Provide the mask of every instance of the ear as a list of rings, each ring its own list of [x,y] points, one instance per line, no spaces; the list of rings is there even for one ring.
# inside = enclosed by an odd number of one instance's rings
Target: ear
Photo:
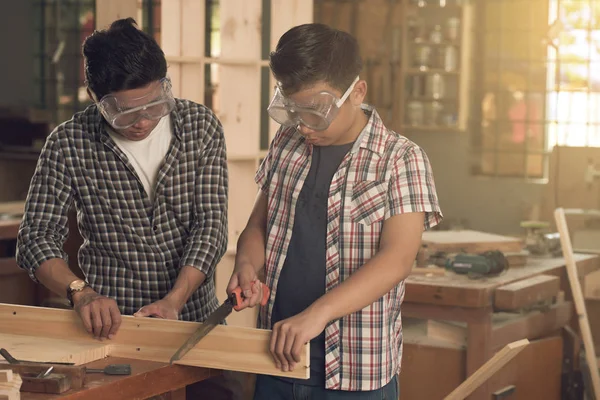
[[[353,106],[359,106],[363,103],[367,93],[367,82],[364,80],[359,80],[355,85],[355,86],[350,96],[351,101]]]
[[[87,94],[91,101],[95,103],[96,101],[95,97],[89,88],[88,86],[86,89]]]

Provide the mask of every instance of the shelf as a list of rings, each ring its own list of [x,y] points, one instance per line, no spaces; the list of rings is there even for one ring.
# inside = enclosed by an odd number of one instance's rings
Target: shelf
[[[406,74],[409,75],[426,75],[439,74],[443,75],[456,76],[460,75],[460,71],[459,70],[453,71],[447,71],[443,69],[438,69],[430,68],[424,69],[414,68],[410,68],[406,70]]]
[[[458,41],[448,41],[446,40],[439,43],[434,42],[430,40],[416,39],[414,39],[409,43],[418,45],[439,46],[451,46],[460,47],[461,43]]]
[[[269,66],[269,61],[267,60],[237,59],[230,58],[208,57],[182,56],[175,56],[171,55],[166,57],[167,62],[171,62],[187,64],[215,64],[227,66]]]
[[[408,125],[404,125],[403,124],[402,129],[408,131],[408,130],[412,131],[431,132],[439,132],[441,131],[458,133],[463,132],[462,130],[456,127],[442,126],[418,126]]]

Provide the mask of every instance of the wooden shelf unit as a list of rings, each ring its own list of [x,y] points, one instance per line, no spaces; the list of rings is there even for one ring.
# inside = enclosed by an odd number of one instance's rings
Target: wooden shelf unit
[[[229,240],[228,251],[217,268],[216,280],[218,300],[225,301],[225,289],[234,265],[237,240],[249,217],[258,189],[254,181],[255,172],[279,126],[268,118],[264,109],[264,88],[268,86],[269,92],[265,95],[270,99],[275,83],[268,69],[268,52],[264,51],[265,34],[269,34],[268,51],[274,50],[281,35],[293,26],[313,21],[313,1],[261,0],[233,0],[221,1],[219,6],[220,26],[220,51],[208,55],[205,46],[205,0],[170,0],[161,2],[161,45],[166,55],[169,66],[168,73],[172,80],[174,95],[201,103],[205,102],[205,72],[208,65],[211,69],[211,78],[214,82],[213,109],[223,125],[227,146],[229,177]],[[232,314],[228,321],[230,325],[255,327],[256,314],[249,313]],[[262,10],[267,5],[271,10]],[[263,79],[270,79],[266,85]],[[263,24],[268,24],[266,30]]]

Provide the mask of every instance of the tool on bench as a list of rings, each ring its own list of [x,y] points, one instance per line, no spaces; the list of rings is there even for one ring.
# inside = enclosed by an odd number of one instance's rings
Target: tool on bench
[[[220,307],[215,310],[175,353],[170,360],[171,364],[176,361],[181,359],[188,352],[203,338],[216,326],[220,324],[233,310],[239,311],[238,307],[242,303],[244,298],[241,287],[237,287]],[[270,294],[269,288],[264,284],[262,284],[262,296],[260,304],[263,306],[267,304]]]
[[[103,373],[107,375],[131,375],[131,364],[112,364],[107,366],[102,369],[94,369],[86,368],[86,373]]]
[[[459,253],[451,256],[446,259],[445,264],[445,268],[459,274],[466,274],[473,278],[497,275],[508,269],[508,261],[502,252],[498,251],[487,251],[487,252],[475,254],[463,253]]]
[[[542,232],[548,228],[549,228],[550,224],[542,221],[522,221],[520,225],[522,228],[526,229],[527,233],[525,244],[526,249],[533,255],[559,257],[562,253],[560,238],[560,234],[556,232]]]

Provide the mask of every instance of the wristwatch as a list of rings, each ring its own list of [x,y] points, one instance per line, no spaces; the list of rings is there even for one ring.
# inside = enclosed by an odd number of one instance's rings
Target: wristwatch
[[[89,285],[86,281],[78,279],[73,281],[69,284],[69,285],[67,289],[67,298],[69,301],[72,308],[74,306],[73,299],[73,295],[75,292],[79,292]]]

